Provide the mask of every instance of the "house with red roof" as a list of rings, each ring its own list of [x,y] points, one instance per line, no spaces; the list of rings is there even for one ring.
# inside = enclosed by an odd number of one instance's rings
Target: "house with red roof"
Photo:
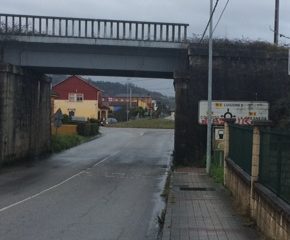
[[[108,116],[108,110],[110,109],[102,104],[102,90],[101,90],[91,82],[79,76],[73,76],[68,77],[64,80],[53,86],[52,90],[56,96],[54,100],[54,112],[61,108],[62,113],[67,115],[76,120],[86,120],[89,118],[94,118],[100,120],[105,120]]]

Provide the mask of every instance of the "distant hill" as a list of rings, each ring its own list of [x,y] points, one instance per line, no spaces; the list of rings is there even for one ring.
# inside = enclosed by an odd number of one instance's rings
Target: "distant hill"
[[[127,92],[127,85],[125,84],[108,82],[100,81],[91,82],[97,86],[104,91],[104,95],[111,96],[116,96],[122,94],[126,94]],[[131,89],[133,95],[144,96],[150,96],[153,98],[158,99],[162,99],[167,97],[158,92],[150,91],[146,89],[138,87],[136,85],[129,83],[128,85],[128,89],[132,88]]]

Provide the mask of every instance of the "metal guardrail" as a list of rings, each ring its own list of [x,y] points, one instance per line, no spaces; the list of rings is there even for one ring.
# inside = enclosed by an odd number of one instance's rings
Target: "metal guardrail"
[[[0,34],[11,35],[47,36],[58,37],[88,38],[101,39],[133,40],[136,41],[149,41],[172,42],[184,42],[187,38],[187,30],[188,24],[173,23],[151,22],[131,21],[109,20],[100,19],[78,18],[57,17],[47,16],[18,15],[10,14],[4,14],[0,13]]]

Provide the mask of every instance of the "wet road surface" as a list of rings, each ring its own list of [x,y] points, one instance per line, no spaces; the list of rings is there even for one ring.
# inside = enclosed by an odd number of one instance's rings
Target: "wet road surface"
[[[156,239],[158,229],[157,216],[162,206],[160,199],[166,172],[173,146],[173,130],[118,129],[107,129],[102,129],[102,137],[51,157],[28,165],[2,169],[0,173],[0,240],[45,240],[50,239],[73,240],[131,240]]]

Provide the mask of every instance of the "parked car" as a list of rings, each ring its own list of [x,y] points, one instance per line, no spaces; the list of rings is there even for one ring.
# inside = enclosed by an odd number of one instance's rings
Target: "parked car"
[[[109,118],[106,120],[106,124],[114,124],[118,122],[119,121],[115,118]]]

